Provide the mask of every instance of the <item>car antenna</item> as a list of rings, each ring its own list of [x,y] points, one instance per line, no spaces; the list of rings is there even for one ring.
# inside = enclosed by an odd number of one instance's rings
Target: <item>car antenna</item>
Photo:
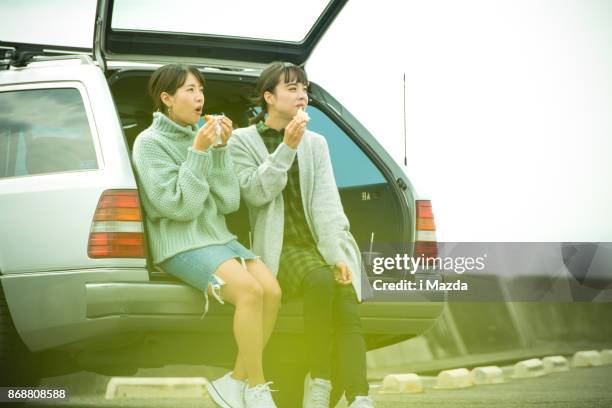
[[[407,168],[407,141],[406,120],[406,86],[405,73],[404,71],[403,78],[403,102],[404,130],[404,164]]]

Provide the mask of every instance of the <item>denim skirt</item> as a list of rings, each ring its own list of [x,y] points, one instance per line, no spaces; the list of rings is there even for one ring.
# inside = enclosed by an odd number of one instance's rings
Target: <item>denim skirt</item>
[[[192,286],[202,291],[205,297],[204,310],[202,317],[208,312],[208,288],[210,287],[212,295],[222,304],[224,303],[220,293],[221,287],[225,282],[218,276],[215,273],[221,264],[230,259],[237,259],[246,268],[245,260],[252,260],[259,258],[235,239],[225,244],[215,245],[211,245],[182,252],[159,264],[159,267],[165,272],[177,277]]]

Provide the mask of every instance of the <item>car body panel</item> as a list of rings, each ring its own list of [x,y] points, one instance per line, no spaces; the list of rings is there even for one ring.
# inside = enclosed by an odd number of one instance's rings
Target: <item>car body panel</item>
[[[6,71],[0,75],[0,92],[57,88],[71,88],[78,89],[83,99],[98,160],[98,169],[83,170],[0,178],[0,236],[9,238],[0,240],[0,251],[3,255],[0,261],[0,271],[5,275],[10,274],[112,266],[145,267],[145,259],[90,259],[87,253],[88,240],[94,213],[102,192],[108,189],[137,189],[136,183],[113,101],[104,77],[98,67],[89,62],[84,64],[76,59],[63,64],[59,61],[33,63],[31,68]]]

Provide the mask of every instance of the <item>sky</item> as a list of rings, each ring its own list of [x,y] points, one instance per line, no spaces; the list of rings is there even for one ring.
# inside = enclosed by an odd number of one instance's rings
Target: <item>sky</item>
[[[407,175],[421,197],[432,199],[439,241],[612,241],[612,114],[612,2],[605,0],[474,0],[382,1],[350,0],[305,65],[310,79],[326,89],[357,117],[403,167],[404,114],[406,118]],[[38,0],[0,1],[0,39],[91,47],[96,2],[91,0],[67,0],[56,2]],[[305,10],[298,14],[285,2],[268,3],[264,35],[297,36],[320,4],[295,2]],[[228,14],[215,9],[220,3],[190,1],[190,6],[180,7],[178,0],[172,2],[191,26],[195,15],[204,24],[210,12],[228,25],[216,24],[223,29],[241,26],[239,13]],[[167,1],[150,0],[145,4],[152,9],[157,2],[167,5]],[[404,113],[403,81],[405,75],[406,101]],[[231,6],[236,11],[246,3]]]

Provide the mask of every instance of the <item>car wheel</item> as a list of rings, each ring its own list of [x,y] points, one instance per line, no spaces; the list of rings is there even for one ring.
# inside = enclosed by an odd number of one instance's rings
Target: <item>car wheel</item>
[[[22,341],[15,329],[2,288],[0,286],[0,368],[0,386],[17,386],[30,387],[37,386],[40,382],[40,376],[36,374],[38,373],[33,356]]]

